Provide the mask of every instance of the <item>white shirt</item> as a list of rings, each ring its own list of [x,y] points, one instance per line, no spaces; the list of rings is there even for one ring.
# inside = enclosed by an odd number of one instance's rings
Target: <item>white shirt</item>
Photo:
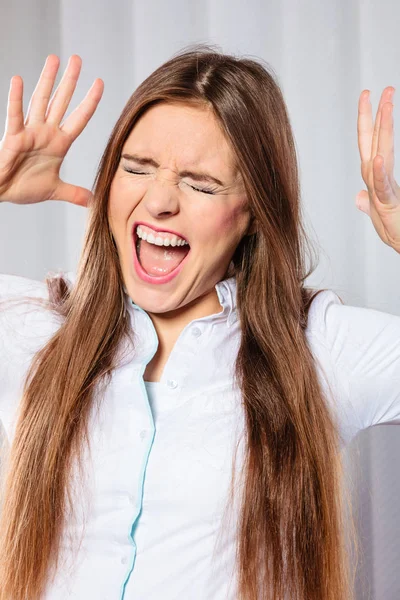
[[[221,313],[193,320],[181,333],[167,361],[160,382],[144,384],[144,368],[156,352],[158,340],[150,317],[126,296],[126,305],[137,338],[136,349],[114,373],[111,382],[102,395],[98,391],[99,410],[92,412],[90,423],[92,455],[84,454],[88,477],[76,493],[75,520],[68,520],[62,543],[59,568],[46,590],[44,600],[84,599],[109,600],[235,600],[235,547],[237,503],[222,526],[221,521],[228,495],[232,462],[236,441],[238,445],[236,469],[241,474],[242,440],[244,421],[239,392],[233,383],[233,367],[240,341],[240,328],[236,306],[236,280],[232,278],[217,283],[216,289],[222,308]],[[375,424],[400,422],[400,317],[370,309],[342,305],[334,292],[325,290],[311,304],[306,337],[315,357],[318,372],[339,424],[343,448],[361,430]],[[43,309],[20,307],[0,311],[0,419],[8,439],[12,440],[24,376],[35,351],[41,348],[62,322]],[[14,295],[48,297],[45,283],[10,275],[0,275],[0,300]]]

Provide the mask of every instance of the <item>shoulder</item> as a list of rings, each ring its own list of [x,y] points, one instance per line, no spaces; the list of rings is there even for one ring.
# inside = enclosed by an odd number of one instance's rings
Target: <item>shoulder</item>
[[[6,431],[6,435],[10,436],[26,376],[34,356],[49,340],[61,325],[63,319],[53,311],[48,303],[49,297],[48,287],[46,282],[16,275],[0,274],[0,426]],[[71,283],[75,280],[73,273],[62,273],[63,277]]]
[[[51,308],[49,301],[49,292],[46,280],[42,281],[15,275],[0,274],[0,359],[29,350],[36,351],[40,346],[62,322],[62,318]],[[75,276],[72,272],[61,273],[68,284],[73,284]],[[54,277],[60,276],[58,272]]]
[[[38,311],[43,313],[44,308],[48,299],[47,283],[15,275],[0,274],[0,330],[3,349],[5,341],[12,330],[16,335],[24,329],[30,320],[29,315]],[[1,350],[1,341],[0,343],[0,352]]]
[[[324,379],[332,390],[333,404],[336,408],[342,427],[347,429],[346,439],[351,439],[359,431],[376,424],[400,422],[400,316],[366,307],[346,305],[334,291],[328,290],[320,293],[315,297],[310,307],[308,324],[306,334],[320,372],[324,373]]]
[[[4,378],[8,378],[19,368],[47,337],[48,330],[54,327],[54,316],[47,306],[48,294],[46,282],[34,280],[24,277],[13,275],[0,274],[0,377],[4,385]]]
[[[345,348],[353,352],[354,348],[368,347],[372,342],[379,343],[382,347],[387,343],[392,342],[398,344],[400,332],[400,316],[370,308],[345,304],[337,293],[332,290],[322,290],[313,300],[310,307],[307,328],[307,336],[317,338],[330,350],[337,359],[346,360],[346,356],[342,353]]]
[[[47,287],[45,282],[39,281],[16,275],[0,274],[0,301],[16,297],[30,296],[46,298],[46,291]]]
[[[4,341],[12,331],[17,336],[21,333],[28,333],[24,331],[38,321],[42,323],[52,318],[52,311],[50,311],[47,303],[49,298],[47,283],[44,281],[36,280],[16,275],[0,274],[0,327],[1,339]]]
[[[61,324],[61,318],[50,307],[48,303],[49,295],[46,281],[36,280],[16,275],[0,274],[0,409],[6,390],[20,383],[34,355],[49,339]]]
[[[331,314],[336,318],[338,317],[336,308],[334,308],[332,313],[332,307],[337,307],[344,306],[341,299],[333,290],[327,289],[319,291],[314,297],[309,307],[306,331],[307,338],[317,338],[322,342],[329,344],[327,327],[330,328]]]
[[[22,297],[48,298],[48,290],[46,282],[12,274],[6,274],[0,273],[0,300],[17,297],[24,298]],[[63,274],[61,275],[71,283],[75,283],[76,276],[75,272],[71,271],[61,273]]]

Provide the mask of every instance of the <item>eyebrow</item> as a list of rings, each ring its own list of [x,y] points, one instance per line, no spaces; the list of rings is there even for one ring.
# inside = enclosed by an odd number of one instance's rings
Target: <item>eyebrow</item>
[[[189,177],[196,181],[204,181],[212,183],[215,183],[220,186],[224,187],[225,184],[223,182],[209,174],[204,172],[196,172],[188,170],[183,170],[178,173],[180,177]],[[125,153],[121,156],[129,161],[133,161],[139,164],[144,166],[148,165],[153,166],[157,168],[160,166],[153,158],[146,157],[142,157],[138,155],[134,154],[129,154]]]

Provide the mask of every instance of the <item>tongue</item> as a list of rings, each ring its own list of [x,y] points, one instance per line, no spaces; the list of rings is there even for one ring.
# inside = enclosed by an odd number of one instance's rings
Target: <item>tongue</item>
[[[159,276],[168,274],[174,270],[183,260],[188,253],[190,249],[188,245],[172,247],[174,246],[159,246],[149,243],[143,239],[139,241],[138,257],[141,265],[148,274],[154,276]]]

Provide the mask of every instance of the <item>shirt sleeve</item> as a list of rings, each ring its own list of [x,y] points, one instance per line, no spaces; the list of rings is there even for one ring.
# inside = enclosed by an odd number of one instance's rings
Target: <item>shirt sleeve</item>
[[[395,315],[368,308],[350,306],[342,303],[340,299],[333,291],[324,292],[323,310],[319,312],[320,323],[319,328],[329,354],[336,382],[336,388],[346,395],[346,402],[352,407],[358,430],[363,429],[379,424],[400,424],[400,317]]]
[[[45,340],[52,323],[47,312],[26,300],[30,298],[44,299],[48,296],[46,283],[14,275],[0,274],[0,419],[3,410],[7,410],[10,398],[9,390],[19,384],[21,378],[34,354]]]

